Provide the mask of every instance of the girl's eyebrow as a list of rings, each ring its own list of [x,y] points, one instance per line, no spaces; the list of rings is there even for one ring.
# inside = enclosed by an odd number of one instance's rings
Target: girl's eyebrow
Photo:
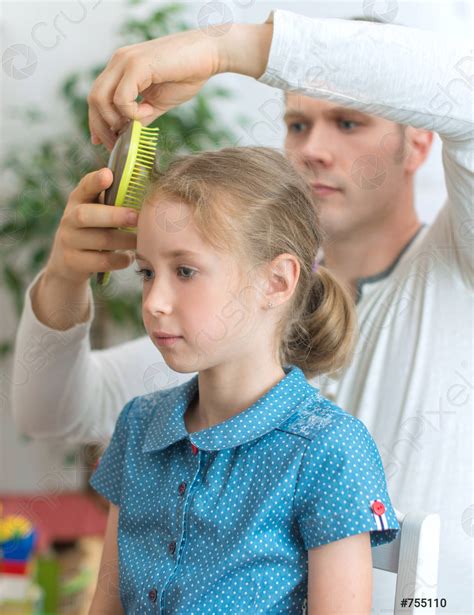
[[[199,256],[199,253],[190,250],[184,249],[176,249],[178,250],[173,250],[163,254],[166,257],[172,257],[170,258],[185,256]],[[148,259],[144,256],[136,252],[136,258],[148,261]]]

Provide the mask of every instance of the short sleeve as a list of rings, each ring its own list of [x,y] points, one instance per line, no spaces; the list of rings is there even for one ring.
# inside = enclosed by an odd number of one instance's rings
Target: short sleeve
[[[369,531],[372,548],[395,539],[400,528],[388,494],[383,466],[376,444],[364,424],[354,416],[345,413],[319,432],[308,445],[301,462],[295,492],[295,513],[306,550],[353,535]]]
[[[98,464],[92,476],[88,482],[97,492],[116,505],[120,505],[122,480],[128,431],[128,415],[134,401],[134,399],[126,404],[120,413],[109,445],[100,459]]]

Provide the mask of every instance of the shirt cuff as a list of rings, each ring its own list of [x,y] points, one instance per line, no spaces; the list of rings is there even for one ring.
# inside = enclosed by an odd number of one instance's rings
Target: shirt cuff
[[[286,64],[290,56],[289,51],[292,46],[293,31],[301,29],[304,17],[289,11],[279,10],[272,10],[264,23],[273,23],[273,33],[267,65],[265,71],[260,77],[258,81],[270,86],[282,89],[287,89],[282,78],[286,68]],[[298,40],[302,40],[300,35]],[[299,23],[295,23],[297,19]]]
[[[22,328],[25,327],[37,334],[45,334],[58,333],[59,330],[50,327],[40,321],[33,310],[31,298],[31,291],[45,271],[45,267],[39,271],[26,290],[23,310],[21,318]],[[67,329],[59,331],[64,342],[69,342],[78,341],[85,337],[89,334],[90,328],[95,315],[95,310],[94,301],[90,284],[88,287],[88,299],[90,310],[90,314],[88,320],[82,323],[78,323]]]
[[[298,91],[302,92],[310,86],[317,87],[318,92],[329,95],[335,93],[333,80],[335,75],[340,72],[340,68],[328,52],[328,35],[331,35],[331,43],[340,56],[340,42],[341,38],[346,42],[341,33],[341,28],[345,29],[354,27],[355,21],[351,25],[350,20],[334,18],[312,18],[286,10],[272,10],[265,23],[273,23],[273,35],[266,69],[257,81],[285,91]],[[342,92],[336,91],[339,97],[352,98],[345,96]]]

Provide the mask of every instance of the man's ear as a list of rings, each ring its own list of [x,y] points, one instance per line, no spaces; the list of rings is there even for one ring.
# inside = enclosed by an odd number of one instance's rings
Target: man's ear
[[[431,149],[433,138],[433,132],[423,129],[407,126],[405,130],[405,145],[407,152],[404,164],[405,169],[409,174],[413,174],[423,163],[426,159]]]

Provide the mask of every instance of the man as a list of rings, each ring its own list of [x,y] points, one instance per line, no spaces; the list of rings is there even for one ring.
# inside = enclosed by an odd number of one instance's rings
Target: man
[[[211,75],[229,71],[247,75],[289,92],[286,112],[288,156],[312,185],[326,235],[324,263],[350,285],[357,303],[360,333],[352,364],[342,373],[317,379],[322,392],[363,421],[376,441],[382,457],[392,500],[399,511],[439,512],[442,524],[438,597],[447,599],[446,613],[472,613],[472,489],[471,343],[468,326],[471,318],[473,257],[470,243],[473,134],[471,108],[470,48],[419,30],[391,25],[329,19],[313,19],[278,10],[262,25],[234,25],[227,34],[212,40],[200,32],[182,33],[118,50],[89,94],[92,142],[103,142],[110,150],[115,139],[110,127],[118,130],[130,116],[146,123],[194,95]],[[128,399],[158,386],[174,386],[191,375],[170,374],[148,338],[102,351],[90,351],[88,336],[93,310],[88,282],[91,272],[127,267],[129,256],[100,250],[134,249],[134,238],[109,227],[128,226],[124,211],[90,202],[111,182],[110,170],[89,174],[70,196],[47,266],[29,287],[16,346],[13,398],[13,410],[19,429],[36,437],[59,437],[81,442],[110,435],[119,411]],[[431,227],[421,225],[414,210],[413,177],[429,152],[433,129],[442,139],[448,199]],[[374,612],[393,612],[393,584],[382,578],[375,580]],[[35,374],[25,359],[32,338],[48,359]],[[134,101],[139,91],[145,99],[140,105]]]

